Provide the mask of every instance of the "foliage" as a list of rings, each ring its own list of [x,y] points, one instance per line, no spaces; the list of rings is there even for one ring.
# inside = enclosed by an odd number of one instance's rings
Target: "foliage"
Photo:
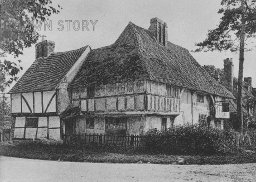
[[[243,12],[241,6],[241,0],[222,0],[221,4],[222,8],[218,10],[218,14],[222,15],[220,22],[216,28],[209,31],[205,40],[195,45],[199,47],[195,51],[212,51],[216,50],[220,51],[224,50],[237,51],[239,47],[239,38],[241,31],[241,20]],[[245,26],[246,26],[245,30],[247,41],[248,42],[254,41],[256,30],[256,21],[255,23],[256,15],[256,0],[245,0],[245,11],[244,15],[245,21]]]
[[[15,59],[23,53],[23,49],[30,47],[38,41],[39,35],[34,26],[34,23],[40,21],[44,22],[48,18],[53,14],[57,14],[61,8],[58,4],[58,8],[55,8],[51,0],[1,0],[0,3],[0,66],[0,87],[2,90],[5,86],[9,86],[12,82],[17,80],[16,76],[22,68],[17,64],[21,61],[14,61],[6,60],[6,55],[12,55]]]
[[[232,152],[235,147],[234,133],[230,131],[219,130],[210,127],[206,127],[198,125],[187,125],[185,126],[180,126],[175,128],[171,128],[166,131],[149,130],[143,140],[143,143],[146,151],[155,153],[176,154],[195,154],[193,155],[202,154],[209,155],[221,153],[225,153]]]

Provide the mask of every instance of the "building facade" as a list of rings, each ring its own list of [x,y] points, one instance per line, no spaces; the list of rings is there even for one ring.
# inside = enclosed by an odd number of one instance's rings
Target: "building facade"
[[[12,113],[16,120],[15,129],[15,138],[37,138],[44,137],[58,139],[63,135],[89,133],[106,134],[139,135],[144,134],[151,129],[165,130],[176,125],[193,124],[202,124],[223,129],[225,121],[229,116],[229,112],[225,110],[223,103],[228,99],[234,98],[232,93],[210,76],[208,72],[200,66],[187,50],[168,41],[168,25],[158,18],[152,18],[148,29],[142,28],[130,22],[118,38],[112,45],[96,49],[82,48],[73,52],[78,52],[75,57],[71,58],[65,54],[54,53],[43,59],[47,64],[36,64],[38,59],[11,90],[13,108]],[[54,83],[49,83],[48,79],[37,80],[41,75],[34,76],[38,73],[38,69],[49,78],[53,77]],[[69,66],[56,69],[55,64],[60,64],[60,60],[65,59]],[[53,66],[55,66],[54,73],[63,73],[55,79],[55,75],[48,75]],[[29,86],[29,80],[33,82],[34,86]],[[48,88],[51,84],[51,89],[44,89],[43,84]]]

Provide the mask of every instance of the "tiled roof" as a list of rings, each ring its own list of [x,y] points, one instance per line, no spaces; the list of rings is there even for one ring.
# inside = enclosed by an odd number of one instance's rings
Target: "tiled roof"
[[[192,90],[204,92],[225,97],[233,98],[233,95],[225,87],[220,84],[207,73],[192,56],[187,49],[168,42],[167,47],[161,45],[157,43],[150,31],[137,26],[130,22],[128,25],[119,37],[115,43],[109,46],[93,50],[89,54],[88,58],[84,63],[80,71],[70,86],[74,88],[78,88],[82,85],[86,86],[95,83],[99,84],[104,83],[117,82],[127,80],[144,79],[156,81],[187,88]]]
[[[86,46],[79,49],[65,52],[61,52],[52,54],[46,58],[40,58],[34,61],[32,65],[29,68],[14,86],[10,91],[9,93],[14,93],[27,92],[38,91],[51,90],[55,89],[58,84],[59,84],[61,80],[67,73],[82,54],[85,50],[88,47]]]

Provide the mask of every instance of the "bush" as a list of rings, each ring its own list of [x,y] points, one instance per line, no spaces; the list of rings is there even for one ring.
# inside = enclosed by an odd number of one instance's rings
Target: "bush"
[[[227,131],[210,128],[198,125],[186,125],[168,129],[168,131],[164,131],[162,132],[155,129],[148,131],[142,140],[142,143],[145,151],[152,153],[177,154],[193,154],[195,155],[200,154],[213,155],[211,154],[228,153],[235,151],[235,133],[231,131]]]

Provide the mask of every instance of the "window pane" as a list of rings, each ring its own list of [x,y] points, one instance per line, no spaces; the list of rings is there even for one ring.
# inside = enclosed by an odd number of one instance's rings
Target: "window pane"
[[[37,128],[38,126],[38,118],[26,118],[26,127],[33,128]]]
[[[86,129],[94,129],[94,118],[86,118]]]
[[[161,129],[162,131],[166,131],[167,129],[167,118],[162,118]]]

